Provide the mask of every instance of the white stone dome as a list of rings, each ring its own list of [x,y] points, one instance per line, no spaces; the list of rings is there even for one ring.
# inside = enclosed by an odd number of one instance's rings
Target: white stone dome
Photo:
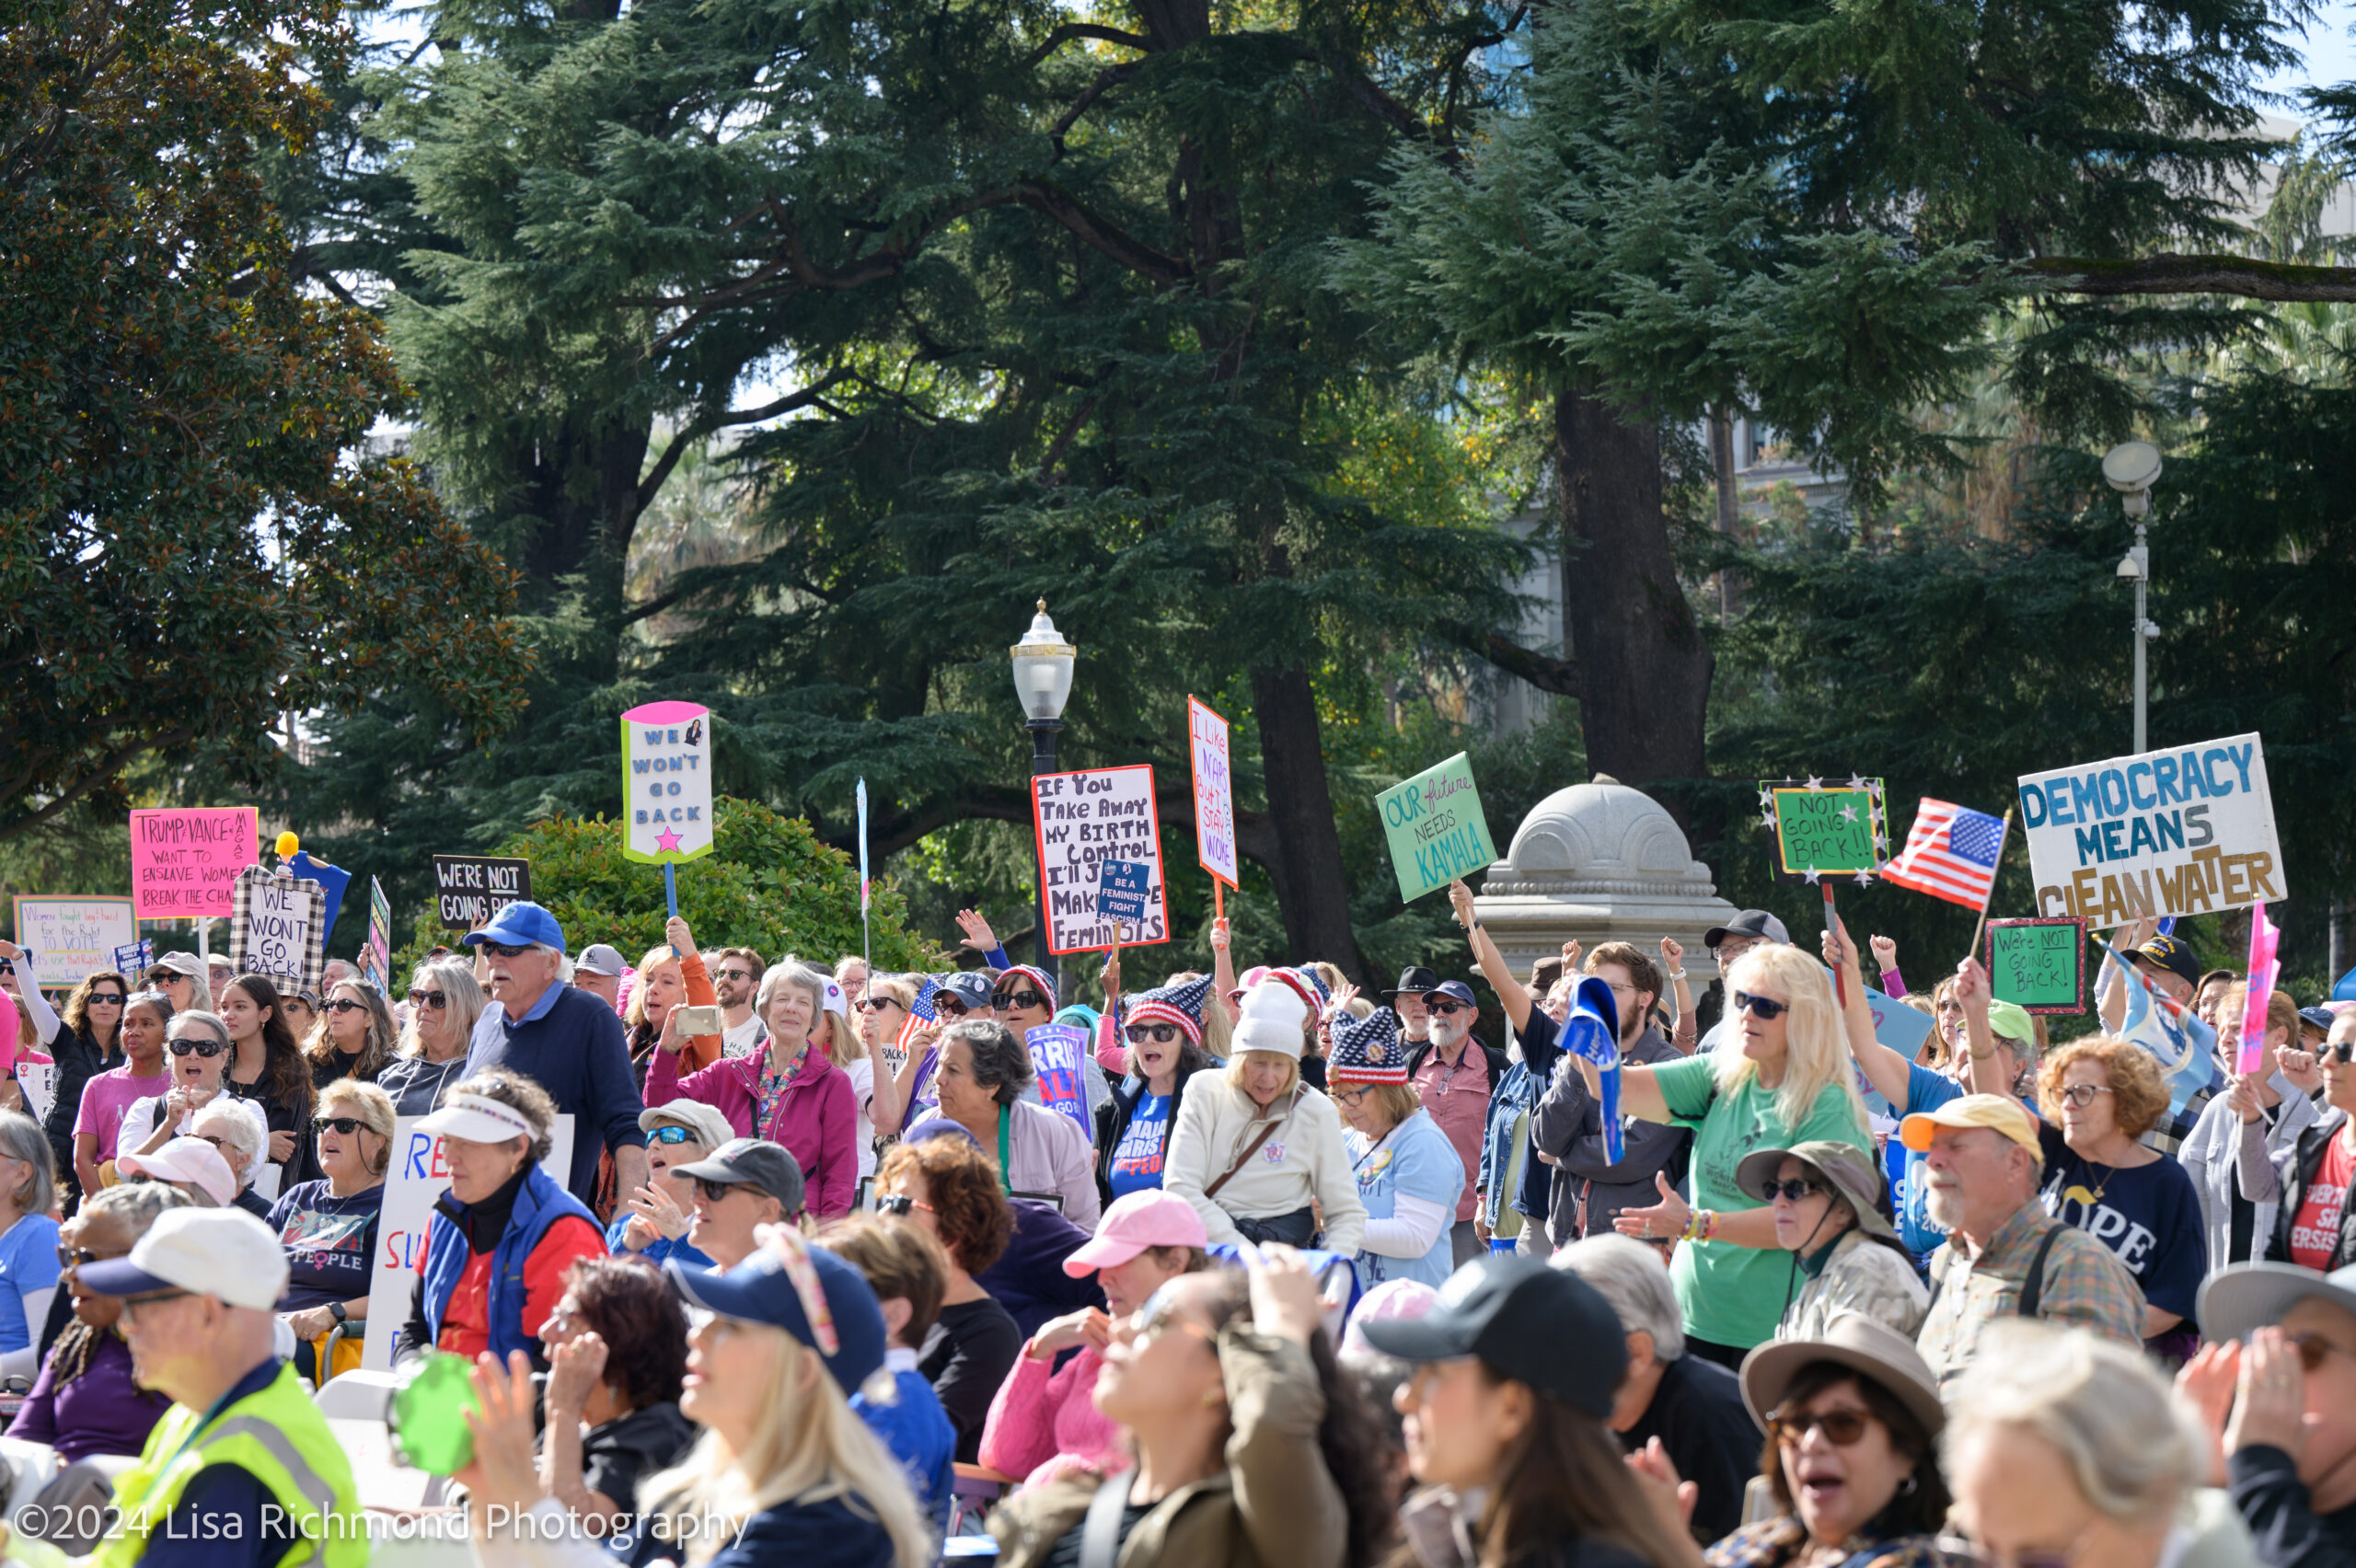
[[[1707,868],[1692,858],[1689,842],[1669,812],[1646,793],[1600,773],[1591,781],[1561,789],[1537,804],[1520,824],[1504,859],[1493,867],[1484,892],[1525,892],[1564,894],[1618,894],[1679,898],[1709,897],[1715,891]]]

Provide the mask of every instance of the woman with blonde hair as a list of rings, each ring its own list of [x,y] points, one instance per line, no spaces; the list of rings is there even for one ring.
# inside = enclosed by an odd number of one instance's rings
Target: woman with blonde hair
[[[277,1309],[297,1339],[297,1371],[319,1381],[359,1366],[382,1207],[396,1126],[393,1102],[378,1085],[347,1078],[321,1086],[312,1134],[322,1175],[298,1184],[279,1198],[267,1220],[286,1253],[291,1274]],[[328,1337],[341,1324],[350,1324],[326,1373],[319,1373],[318,1361]]]
[[[1745,1192],[1737,1174],[1741,1159],[1753,1150],[1817,1140],[1843,1142],[1871,1154],[1873,1147],[1831,987],[1817,960],[1794,946],[1764,941],[1737,960],[1727,978],[1728,1001],[1722,1042],[1713,1052],[1680,1061],[1622,1067],[1621,1113],[1694,1128],[1692,1207],[1658,1175],[1659,1205],[1623,1210],[1614,1222],[1620,1232],[1646,1239],[1680,1239],[1671,1267],[1691,1352],[1734,1368],[1752,1346],[1773,1338],[1786,1304],[1789,1263],[1779,1249],[1773,1207]],[[1576,1057],[1591,1093],[1600,1094],[1600,1071],[1593,1062]]]
[[[623,1017],[631,1059],[641,1087],[671,1010],[676,1006],[717,1007],[717,996],[687,920],[674,915],[666,924],[666,942],[648,949],[636,970],[636,983]],[[724,1040],[720,1034],[698,1034],[669,1049],[678,1052],[681,1070],[690,1073],[700,1071],[724,1056]]]
[[[763,1251],[726,1273],[666,1265],[695,1320],[679,1409],[705,1433],[680,1463],[641,1482],[634,1507],[664,1555],[678,1555],[689,1568],[751,1568],[819,1562],[839,1568],[927,1568],[940,1554],[899,1465],[849,1402],[885,1366],[886,1323],[873,1291],[853,1265],[781,1228],[768,1232]],[[458,1477],[476,1504],[473,1518],[498,1561],[529,1568],[612,1563],[603,1543],[574,1528],[561,1503],[549,1494],[533,1459],[533,1391],[527,1358],[510,1355],[504,1373],[487,1356],[473,1374],[482,1411],[466,1414],[474,1438],[474,1463]]]
[[[379,1069],[375,1080],[392,1098],[398,1116],[418,1116],[432,1113],[445,1086],[463,1075],[473,1032],[484,1009],[487,998],[468,962],[452,956],[422,963],[413,970],[407,998],[410,1009],[394,1059]]]
[[[1310,1246],[1322,1228],[1322,1247],[1346,1255],[1358,1251],[1365,1235],[1366,1213],[1345,1145],[1341,1117],[1332,1100],[1301,1081],[1300,1061],[1307,1035],[1325,999],[1296,971],[1272,971],[1246,993],[1226,1067],[1195,1075],[1183,1099],[1165,1154],[1162,1185],[1193,1204],[1213,1245],[1246,1239]]]

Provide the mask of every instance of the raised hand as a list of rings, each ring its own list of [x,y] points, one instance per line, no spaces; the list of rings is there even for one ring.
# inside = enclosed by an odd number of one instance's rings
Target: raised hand
[[[1676,1192],[1663,1173],[1656,1172],[1656,1184],[1662,1202],[1646,1207],[1623,1209],[1615,1216],[1614,1225],[1618,1233],[1644,1239],[1665,1239],[1681,1235],[1691,1219],[1692,1208]]]
[[[1673,937],[1664,936],[1660,940],[1659,947],[1666,973],[1674,974],[1681,970],[1686,951]]]
[[[590,1393],[594,1390],[608,1361],[609,1349],[600,1335],[590,1330],[549,1352],[550,1372],[546,1391],[548,1408],[577,1414],[582,1411]]]
[[[665,928],[666,941],[682,959],[695,955],[698,951],[688,922],[683,917],[673,915],[666,922]]]
[[[1879,970],[1886,973],[1896,969],[1898,965],[1897,945],[1894,940],[1877,935],[1869,938],[1869,945]]]
[[[966,908],[956,911],[955,919],[963,933],[962,946],[985,954],[997,950],[999,944],[990,925],[985,917],[976,910]]]
[[[1461,928],[1469,933],[1476,917],[1473,894],[1461,879],[1449,882],[1448,893],[1452,910]]]
[[[1226,917],[1222,917],[1215,919],[1212,923],[1208,940],[1210,947],[1215,951],[1221,951],[1230,950],[1231,937],[1230,921]]]

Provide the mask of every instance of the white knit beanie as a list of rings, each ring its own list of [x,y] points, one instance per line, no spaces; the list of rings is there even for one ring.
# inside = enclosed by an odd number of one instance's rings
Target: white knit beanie
[[[1298,988],[1271,977],[1253,986],[1242,997],[1241,1017],[1232,1032],[1230,1049],[1232,1055],[1258,1050],[1299,1059],[1303,1053],[1310,1011]]]

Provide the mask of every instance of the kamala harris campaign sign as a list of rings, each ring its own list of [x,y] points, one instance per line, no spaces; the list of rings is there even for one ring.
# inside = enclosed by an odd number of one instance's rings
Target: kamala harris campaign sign
[[[2139,917],[2194,915],[2287,897],[2260,737],[2251,733],[2021,777],[2018,782],[2021,817],[2029,848],[2039,916],[2083,917],[2097,928],[2112,928]]]

